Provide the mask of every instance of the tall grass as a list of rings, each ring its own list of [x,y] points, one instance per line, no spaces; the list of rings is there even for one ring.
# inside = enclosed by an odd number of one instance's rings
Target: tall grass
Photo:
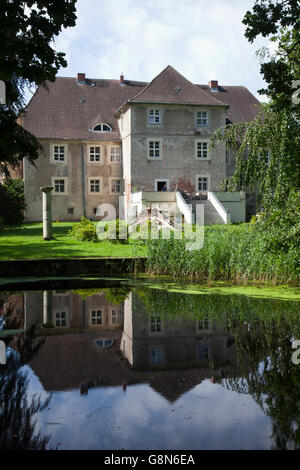
[[[203,249],[187,251],[185,239],[177,240],[172,236],[167,240],[161,239],[147,241],[148,254],[147,269],[149,273],[164,275],[169,275],[175,278],[183,278],[199,280],[238,280],[242,281],[253,280],[283,282],[299,279],[299,250],[293,244],[283,250],[270,250],[270,233],[263,234],[257,230],[255,226],[250,224],[242,224],[240,225],[228,225],[205,227]]]

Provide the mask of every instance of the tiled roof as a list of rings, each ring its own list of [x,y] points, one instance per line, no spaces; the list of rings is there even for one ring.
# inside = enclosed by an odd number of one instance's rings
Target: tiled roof
[[[238,122],[249,122],[257,115],[258,111],[258,106],[260,103],[252,94],[248,89],[242,86],[218,86],[219,92],[211,92],[209,85],[198,85],[196,86],[207,93],[207,94],[212,95],[218,99],[218,100],[228,104],[229,106],[226,112],[226,115],[231,123]]]
[[[124,104],[137,102],[162,103],[178,103],[195,104],[209,106],[219,106],[230,105],[226,112],[230,122],[246,122],[251,120],[257,113],[258,100],[243,86],[220,86],[218,92],[211,92],[209,85],[194,85],[186,79],[169,65],[165,70],[149,83],[125,80],[122,86],[118,80],[92,79],[87,79],[84,85],[77,84],[77,78],[58,77],[54,83],[48,81],[45,87],[39,87],[27,107],[23,120],[23,127],[39,138],[60,139],[120,140],[121,139],[115,114]],[[106,123],[112,127],[113,132],[92,132],[88,130],[100,123]],[[175,88],[180,86],[180,90]]]
[[[172,67],[168,66],[156,77],[138,94],[128,101],[133,102],[162,103],[207,105],[218,106],[224,106],[224,102],[220,101],[214,96],[209,94],[189,81]]]
[[[86,84],[79,85],[76,78],[57,77],[56,82],[46,82],[47,89],[40,86],[27,107],[27,112],[23,119],[23,126],[39,138],[72,139],[111,140],[120,140],[120,136],[117,121],[114,114],[120,105],[145,87],[146,83],[142,82],[125,81],[125,86],[121,86],[119,80],[87,80]],[[105,123],[112,127],[113,132],[94,132],[88,131],[99,123]]]

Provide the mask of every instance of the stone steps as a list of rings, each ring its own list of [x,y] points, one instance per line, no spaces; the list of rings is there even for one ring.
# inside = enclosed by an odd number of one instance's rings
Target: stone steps
[[[204,206],[204,225],[223,224],[225,223],[214,207],[209,200],[201,200],[196,202],[194,201],[190,201],[187,203],[192,204],[193,215],[194,214],[196,213],[196,205],[199,204],[203,204]]]

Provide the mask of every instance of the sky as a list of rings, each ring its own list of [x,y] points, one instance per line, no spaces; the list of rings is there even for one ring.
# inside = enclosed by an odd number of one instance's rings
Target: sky
[[[242,21],[246,11],[252,8],[255,0],[95,0],[77,0],[77,20],[75,28],[64,29],[55,41],[55,49],[66,53],[68,67],[59,71],[58,76],[75,76],[79,72],[86,73],[87,78],[119,79],[121,72],[129,80],[150,81],[167,66],[171,65],[193,83],[207,84],[211,80],[218,80],[220,85],[242,85],[248,88],[258,99],[263,100],[256,92],[265,85],[260,73],[260,63],[254,52],[261,47],[270,45],[267,39],[257,40],[251,45],[244,36],[245,26]]]

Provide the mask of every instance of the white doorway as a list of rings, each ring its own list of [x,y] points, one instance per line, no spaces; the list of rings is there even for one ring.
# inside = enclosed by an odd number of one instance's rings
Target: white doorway
[[[160,178],[162,179],[155,179],[155,191],[165,191],[165,190],[169,191],[169,179],[165,178]],[[167,189],[164,189],[165,188]]]

